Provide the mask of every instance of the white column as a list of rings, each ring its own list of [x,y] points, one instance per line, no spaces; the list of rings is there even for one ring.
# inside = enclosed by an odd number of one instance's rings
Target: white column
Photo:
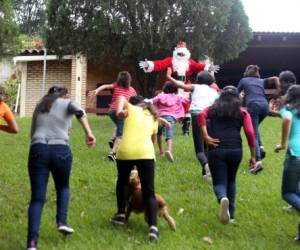
[[[75,100],[77,100],[81,105],[81,98],[82,80],[82,67],[81,58],[80,54],[77,54],[76,57],[76,73],[75,90]]]
[[[27,73],[27,62],[22,62],[21,64],[20,62],[21,68],[21,88],[20,105],[20,117],[24,117],[26,114],[26,91]]]

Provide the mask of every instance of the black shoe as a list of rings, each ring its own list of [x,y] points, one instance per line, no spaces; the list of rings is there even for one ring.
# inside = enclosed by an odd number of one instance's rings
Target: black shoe
[[[125,225],[126,222],[125,215],[117,214],[110,219],[111,223],[115,224],[116,225]]]
[[[264,147],[260,147],[260,151],[261,159],[264,159],[266,156],[266,150],[265,152]]]
[[[112,149],[114,144],[115,138],[113,138],[108,142],[110,149]]]
[[[263,167],[261,163],[259,162],[257,162],[255,166],[255,167],[252,168],[248,171],[252,174],[256,174],[264,169],[263,168]]]
[[[116,160],[116,154],[114,152],[110,152],[107,157],[108,157],[109,160],[115,162]]]
[[[158,230],[156,226],[151,226],[149,230],[149,235],[148,233],[150,241],[157,241],[159,238],[159,234]]]

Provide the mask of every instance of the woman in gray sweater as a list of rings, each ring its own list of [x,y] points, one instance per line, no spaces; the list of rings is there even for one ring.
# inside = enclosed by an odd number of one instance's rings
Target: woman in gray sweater
[[[68,145],[69,139],[68,133],[73,115],[75,115],[84,130],[86,139],[86,145],[89,147],[94,145],[96,140],[90,128],[85,112],[76,101],[66,98],[67,93],[67,89],[64,87],[53,86],[37,105],[33,115],[31,131],[31,143],[28,161],[28,166],[31,188],[31,199],[28,211],[28,225],[27,250],[36,250],[42,211],[45,200],[49,175],[52,174],[56,190],[57,200],[57,208],[56,221],[58,231],[64,234],[70,234],[75,231],[67,225],[67,211],[70,193],[69,188],[69,180],[72,162],[72,154]]]

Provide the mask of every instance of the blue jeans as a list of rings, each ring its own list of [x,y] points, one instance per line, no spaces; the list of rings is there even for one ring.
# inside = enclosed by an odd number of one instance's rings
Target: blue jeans
[[[115,136],[118,137],[122,137],[123,133],[124,120],[123,119],[119,119],[116,114],[116,111],[110,111],[108,114],[109,116],[116,126],[116,131]]]
[[[165,115],[167,116],[160,116],[169,122],[170,124],[171,122],[171,128],[166,128],[166,140],[173,139],[174,133],[174,131],[176,127],[176,120],[173,116],[169,116]],[[158,134],[160,137],[163,133],[164,126],[162,126],[160,125],[158,129]]]
[[[255,142],[256,156],[256,160],[260,162],[261,158],[260,146],[262,146],[262,144],[259,131],[259,125],[265,118],[268,114],[269,109],[268,107],[268,103],[266,102],[252,102],[247,105],[247,110],[249,113],[251,117],[252,122],[255,134]]]
[[[297,157],[290,155],[289,150],[286,154],[286,157],[284,163],[284,167],[282,179],[282,198],[295,208],[299,213],[300,211],[300,196],[299,192],[300,172],[300,157]]]
[[[201,133],[200,128],[198,124],[198,114],[192,114],[192,131],[194,147],[195,153],[198,160],[202,168],[202,175],[204,175],[206,174],[205,170],[205,166],[207,163],[208,162],[207,159],[206,151],[203,138],[201,137]]]
[[[70,193],[69,188],[69,179],[71,170],[72,158],[72,153],[67,145],[52,145],[39,143],[31,145],[29,154],[28,165],[31,189],[31,199],[28,211],[28,240],[38,241],[39,230],[42,212],[45,201],[49,174],[51,171],[55,186],[57,198],[57,203],[56,222],[58,223],[67,224],[67,211]]]
[[[234,218],[235,207],[236,185],[236,174],[240,163],[242,159],[242,149],[213,149],[208,151],[208,161],[213,183],[213,188],[218,201],[219,203],[222,198],[227,197],[229,200],[229,206],[230,218]]]

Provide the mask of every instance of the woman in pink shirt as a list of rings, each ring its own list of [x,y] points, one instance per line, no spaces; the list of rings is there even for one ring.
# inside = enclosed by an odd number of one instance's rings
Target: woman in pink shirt
[[[174,160],[172,153],[173,144],[173,140],[174,130],[176,126],[176,122],[182,120],[185,114],[184,113],[183,103],[188,103],[190,98],[184,98],[177,95],[178,89],[176,85],[172,83],[166,83],[163,88],[163,92],[158,95],[152,99],[153,103],[158,109],[161,117],[168,121],[171,125],[171,127],[167,128],[163,126],[159,126],[158,133],[158,144],[161,155],[165,154],[166,158],[171,162],[175,161]],[[167,150],[164,152],[163,148],[162,137],[164,127],[166,130],[166,134]]]

